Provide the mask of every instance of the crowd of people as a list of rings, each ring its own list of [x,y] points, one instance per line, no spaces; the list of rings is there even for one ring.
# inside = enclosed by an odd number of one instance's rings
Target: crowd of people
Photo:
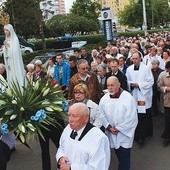
[[[56,157],[58,165],[61,170],[98,169],[105,170],[109,169],[110,159],[110,151],[114,150],[119,162],[118,170],[130,170],[130,154],[134,139],[140,146],[143,146],[147,137],[153,137],[153,126],[152,117],[161,114],[165,114],[165,130],[162,135],[163,141],[166,146],[170,143],[170,32],[160,32],[158,33],[148,34],[145,38],[139,35],[134,37],[120,37],[108,43],[106,47],[100,47],[89,52],[86,48],[78,49],[74,50],[74,53],[70,55],[68,60],[65,60],[62,53],[57,53],[55,58],[49,59],[47,68],[38,60],[26,66],[26,76],[28,81],[33,85],[40,78],[49,80],[54,84],[59,84],[62,92],[68,100],[70,107],[68,113],[68,124],[64,129],[61,135],[62,130],[57,131],[52,128],[51,132],[44,132],[47,136],[47,141],[43,141],[39,136],[42,153],[42,170],[50,170],[49,140],[51,137],[58,150]],[[6,70],[10,69],[6,66]]]

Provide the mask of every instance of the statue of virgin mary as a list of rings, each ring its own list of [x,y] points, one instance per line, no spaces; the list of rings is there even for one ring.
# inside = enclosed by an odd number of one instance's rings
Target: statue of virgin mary
[[[22,87],[23,86],[26,79],[25,80],[26,73],[25,71],[23,62],[21,52],[19,41],[17,36],[14,30],[12,25],[10,24],[8,24],[4,26],[4,32],[6,37],[4,43],[3,49],[4,55],[4,60],[6,68],[7,76],[7,81],[9,85],[13,82],[18,82],[20,87]]]

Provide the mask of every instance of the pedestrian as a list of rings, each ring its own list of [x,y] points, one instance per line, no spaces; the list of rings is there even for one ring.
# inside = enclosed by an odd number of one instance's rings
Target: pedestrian
[[[110,147],[115,149],[115,152],[119,162],[118,170],[130,170],[130,154],[133,142],[135,130],[138,121],[137,118],[137,114],[136,107],[134,99],[129,92],[128,92],[124,90],[120,87],[120,83],[117,77],[113,76],[112,76],[107,79],[107,83],[108,93],[105,94],[101,99],[99,105],[100,111],[102,112],[103,116],[103,126],[105,127],[107,136],[108,136],[110,143]]]
[[[89,66],[88,62],[84,59],[80,59],[82,60],[78,60],[77,65],[78,73],[73,76],[70,80],[69,90],[68,95],[68,99],[70,100],[74,98],[73,94],[73,90],[75,86],[76,85],[80,83],[85,83],[87,86],[89,90],[90,96],[91,94],[90,99],[93,101],[98,104],[99,102],[99,97],[100,93],[99,89],[99,85],[97,77],[94,73],[89,72]]]
[[[119,60],[115,58],[113,59],[112,60],[109,65],[111,69],[111,71],[106,74],[106,80],[111,76],[116,76],[118,79],[121,85],[121,88],[125,90],[127,90],[127,79],[123,72],[119,70]],[[107,86],[105,83],[105,88],[107,88]]]
[[[151,68],[147,66],[142,62],[141,63],[142,56],[140,52],[136,52],[132,54],[132,57],[133,65],[129,66],[126,73],[129,90],[134,98],[136,102],[137,109],[138,115],[138,123],[135,134],[135,141],[139,143],[142,146],[144,143],[146,137],[150,137],[153,136],[153,128],[151,111],[152,101],[152,96],[153,94],[152,87],[154,83],[154,79],[151,70]]]
[[[74,98],[70,104],[72,105],[73,104],[79,102],[81,102],[87,105],[89,109],[90,117],[90,123],[94,125],[95,126],[100,128],[102,125],[102,116],[97,104],[90,99],[90,96],[88,88],[86,84],[82,83],[78,84],[74,87]]]
[[[77,72],[77,57],[75,55],[71,55],[69,58],[70,72],[70,78],[76,74]]]
[[[34,69],[35,68],[34,64],[31,63],[26,66],[27,70],[26,76],[29,82],[33,85],[33,81]]]
[[[159,67],[159,60],[155,59],[154,58],[151,62],[152,66],[152,69],[151,69],[154,79],[154,83],[152,89],[153,87],[153,91],[152,104],[152,115],[155,116],[159,114],[160,108],[160,94],[161,94],[160,90],[159,90],[157,85],[158,77],[163,70],[160,68]]]
[[[161,73],[160,74],[158,80],[158,85],[160,89],[163,94],[164,98],[164,102],[165,118],[165,129],[162,135],[162,137],[164,140],[164,144],[170,144],[170,61],[168,61],[165,66],[166,70]]]
[[[107,170],[109,169],[110,161],[110,153],[109,142],[107,136],[98,128],[89,123],[89,110],[87,106],[83,103],[74,103],[69,109],[68,115],[69,119],[69,124],[64,130],[61,136],[60,141],[60,145],[56,155],[56,159],[59,166],[60,166],[60,170],[70,170],[68,169],[77,170],[85,169],[88,170],[92,169],[101,170]]]
[[[62,53],[57,53],[56,56],[56,65],[54,69],[54,78],[57,82],[62,88],[62,90],[66,92],[67,93],[69,87],[70,75],[70,67],[68,63],[64,61],[64,59]]]

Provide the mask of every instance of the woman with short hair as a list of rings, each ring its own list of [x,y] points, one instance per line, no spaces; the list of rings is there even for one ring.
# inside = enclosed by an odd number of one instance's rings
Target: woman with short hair
[[[100,112],[97,104],[90,99],[90,96],[88,88],[86,84],[80,83],[81,84],[77,84],[74,88],[73,93],[74,99],[70,102],[70,106],[71,105],[78,102],[82,102],[88,106],[90,113],[90,123],[94,125],[95,126],[100,128],[102,125],[102,116]]]

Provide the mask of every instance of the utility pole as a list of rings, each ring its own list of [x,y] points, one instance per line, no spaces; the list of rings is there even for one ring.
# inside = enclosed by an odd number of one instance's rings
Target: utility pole
[[[145,37],[147,34],[147,24],[146,13],[146,9],[145,0],[142,0],[143,8],[143,26],[142,27],[145,33]]]
[[[154,28],[154,17],[153,4],[153,0],[151,0],[151,4],[152,14],[152,28]]]

